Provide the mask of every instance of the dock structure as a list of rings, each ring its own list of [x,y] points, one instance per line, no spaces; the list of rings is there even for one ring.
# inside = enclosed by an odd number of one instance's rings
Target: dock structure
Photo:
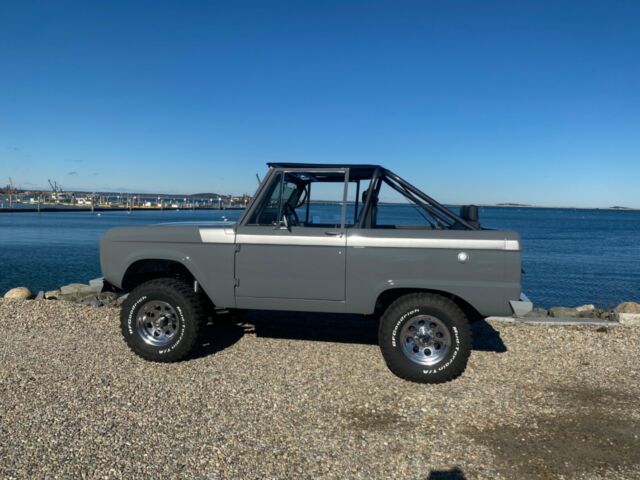
[[[193,210],[198,209],[209,210],[244,209],[252,198],[248,195],[242,195],[236,196],[211,193],[176,195],[157,193],[132,193],[75,191],[64,189],[60,183],[53,179],[46,179],[51,190],[29,190],[17,188],[10,176],[9,181],[5,189],[0,188],[0,212],[42,212],[65,211],[110,211],[179,210]]]
[[[162,211],[161,207],[86,207],[74,207],[50,206],[42,207],[38,205],[37,207],[7,208],[0,208],[0,214],[5,213],[23,213],[70,212],[92,212],[125,211],[131,212],[136,211]],[[211,211],[230,210],[242,210],[246,207],[234,206],[226,206],[221,209],[217,207],[204,206],[185,209],[188,210],[207,210]],[[180,210],[179,208],[173,210]]]

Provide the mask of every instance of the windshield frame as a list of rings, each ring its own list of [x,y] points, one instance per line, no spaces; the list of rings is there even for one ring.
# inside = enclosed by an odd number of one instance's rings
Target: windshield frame
[[[342,203],[342,228],[372,228],[364,225],[365,220],[374,200],[377,201],[380,189],[384,182],[422,210],[427,217],[432,219],[437,223],[433,228],[444,229],[480,230],[481,227],[473,225],[398,175],[383,167],[374,165],[354,165],[344,166],[336,165],[284,164],[280,166],[276,164],[270,164],[269,172],[260,185],[255,195],[237,224],[244,227],[259,204],[274,176],[282,173],[282,183],[286,173],[302,172],[317,173],[344,173],[344,193]],[[367,197],[363,203],[356,221],[351,227],[347,227],[346,219],[348,191],[351,168],[357,169],[358,173],[354,177],[353,181],[361,180],[370,175],[363,175],[362,171],[370,170],[371,174]],[[360,201],[358,197],[356,204]]]

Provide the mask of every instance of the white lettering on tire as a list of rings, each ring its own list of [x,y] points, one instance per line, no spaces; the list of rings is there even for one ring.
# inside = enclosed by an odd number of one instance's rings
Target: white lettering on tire
[[[132,306],[129,311],[129,314],[127,320],[127,328],[130,335],[134,335],[134,330],[132,325],[133,319],[133,315],[136,310],[136,309],[141,302],[145,301],[149,297],[145,296],[143,296],[135,302]]]
[[[396,347],[397,343],[396,342],[396,337],[398,329],[398,328],[403,321],[409,316],[419,312],[420,310],[419,308],[410,311],[402,315],[398,321],[395,325],[391,336],[391,342],[393,347]]]
[[[177,310],[180,316],[181,320],[181,328],[180,335],[176,342],[168,348],[157,351],[160,355],[171,352],[174,349],[179,345],[183,338],[186,327],[185,317],[182,310],[180,306],[176,306],[176,310]]]

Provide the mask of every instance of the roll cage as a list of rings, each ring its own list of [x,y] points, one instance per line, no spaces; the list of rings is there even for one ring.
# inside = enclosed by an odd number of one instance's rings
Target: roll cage
[[[279,217],[307,201],[307,213],[311,187],[311,178],[306,180],[299,174],[306,173],[322,173],[326,174],[330,172],[344,174],[344,192],[343,203],[347,204],[347,188],[349,183],[356,183],[355,199],[353,205],[355,211],[353,228],[374,228],[380,190],[385,184],[416,205],[425,219],[434,229],[479,230],[479,226],[455,213],[393,172],[379,165],[341,164],[272,163],[271,163],[267,163],[270,171],[260,185],[254,197],[238,223],[244,225],[260,205],[260,201],[267,192],[267,188],[274,176],[280,174],[284,185],[284,174],[297,174],[298,178],[295,182],[299,187],[280,208]],[[360,194],[362,181],[369,181],[369,187]],[[330,177],[319,180],[314,178],[313,181],[331,181]],[[343,214],[343,225],[345,225],[345,210]]]

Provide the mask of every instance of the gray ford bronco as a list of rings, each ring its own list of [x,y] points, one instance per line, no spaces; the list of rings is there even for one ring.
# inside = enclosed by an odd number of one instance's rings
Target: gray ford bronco
[[[363,314],[379,319],[379,344],[388,368],[398,376],[415,382],[436,383],[452,380],[464,371],[472,344],[470,320],[493,315],[526,314],[533,306],[521,293],[521,251],[518,233],[480,228],[476,206],[463,206],[458,215],[387,169],[376,165],[345,165],[273,163],[250,203],[237,223],[169,224],[111,229],[101,238],[100,259],[104,278],[110,288],[129,293],[121,312],[122,333],[131,349],[146,360],[166,362],[177,361],[188,355],[195,345],[202,322],[217,311],[249,309]]]

